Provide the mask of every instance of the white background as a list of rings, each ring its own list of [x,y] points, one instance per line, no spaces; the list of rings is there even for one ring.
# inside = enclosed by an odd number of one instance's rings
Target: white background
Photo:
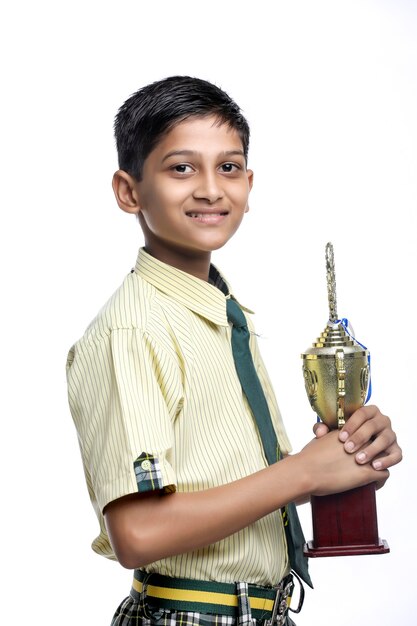
[[[299,355],[317,336],[327,321],[324,246],[329,239],[335,245],[339,314],[351,318],[358,339],[370,347],[373,360],[374,401],[393,419],[405,456],[378,497],[380,535],[388,540],[392,552],[386,556],[320,559],[310,562],[316,591],[309,591],[297,626],[416,624],[415,597],[416,517],[415,304],[417,164],[417,3],[409,0],[254,2],[141,2],[137,1],[73,2],[4,2],[1,13],[2,95],[1,99],[2,195],[1,229],[2,403],[1,472],[2,480],[2,623],[101,626],[109,623],[115,607],[129,591],[131,573],[91,552],[89,545],[98,528],[84,483],[76,438],[67,405],[64,367],[67,350],[133,265],[142,239],[136,221],[118,210],[109,184],[117,163],[112,134],[113,117],[119,105],[140,86],[171,74],[191,74],[213,81],[231,94],[244,110],[253,130],[249,165],[256,171],[250,211],[236,238],[213,258],[231,281],[242,302],[256,310],[255,324],[295,451],[310,439],[314,417],[305,396]],[[301,511],[306,537],[311,538],[310,513],[307,506]]]

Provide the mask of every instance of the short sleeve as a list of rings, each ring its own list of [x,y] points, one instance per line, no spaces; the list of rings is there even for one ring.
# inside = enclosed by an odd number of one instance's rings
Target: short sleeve
[[[175,461],[173,454],[173,423],[182,405],[183,394],[179,364],[148,335],[139,329],[117,329],[98,339],[80,342],[70,352],[67,367],[69,401],[78,436],[91,496],[101,512],[108,503],[127,494],[152,490],[174,491],[176,486]]]

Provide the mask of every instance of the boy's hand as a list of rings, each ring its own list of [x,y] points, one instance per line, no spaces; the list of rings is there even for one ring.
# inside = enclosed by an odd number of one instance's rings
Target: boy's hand
[[[350,454],[356,453],[356,460],[360,465],[371,462],[375,470],[384,470],[396,464],[402,460],[402,451],[397,442],[396,434],[392,429],[390,419],[381,413],[375,405],[361,407],[353,413],[339,433],[339,440],[343,442],[345,451]],[[317,423],[313,429],[318,439],[327,433],[329,429],[324,423]]]
[[[319,496],[342,492],[375,482],[378,487],[382,486],[389,477],[389,470],[376,471],[370,463],[359,464],[351,454],[346,454],[343,443],[339,440],[339,433],[336,429],[322,436],[315,438],[296,455],[301,462],[298,470],[302,476],[305,471],[307,478],[307,489],[310,495],[315,495]],[[289,457],[290,460],[295,457]]]

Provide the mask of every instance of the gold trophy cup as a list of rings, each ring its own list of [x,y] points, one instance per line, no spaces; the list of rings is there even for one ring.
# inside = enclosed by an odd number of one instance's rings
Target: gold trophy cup
[[[321,420],[331,429],[342,428],[348,418],[365,403],[370,380],[369,363],[369,354],[366,348],[355,340],[347,329],[347,325],[338,319],[337,312],[335,269],[333,246],[329,242],[326,246],[326,267],[329,307],[329,320],[326,327],[314,344],[301,355],[303,360],[303,371],[306,390],[311,406]],[[379,554],[389,552],[389,548],[386,542],[378,538],[378,533],[375,492],[375,482],[364,487],[328,496],[311,496],[313,526],[313,540],[307,543],[304,548],[305,554],[310,557],[368,554]]]

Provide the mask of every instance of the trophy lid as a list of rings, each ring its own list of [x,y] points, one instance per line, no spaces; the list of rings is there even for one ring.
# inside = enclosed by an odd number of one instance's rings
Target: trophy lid
[[[335,273],[333,249],[332,244],[328,243],[326,247],[326,264],[329,310],[329,320],[324,330],[314,344],[302,354],[303,362],[303,373],[306,391],[312,408],[323,422],[331,428],[341,428],[352,413],[365,403],[369,397],[370,391],[369,354],[366,348],[355,339],[349,330],[347,319],[339,319],[337,314]]]
[[[305,351],[301,357],[311,359],[327,357],[333,357],[337,349],[343,348],[344,354],[352,356],[362,356],[368,353],[366,348],[359,343],[347,330],[347,320],[338,319],[337,308],[335,267],[333,245],[329,242],[326,246],[326,271],[329,311],[329,320],[324,330],[311,347]]]
[[[334,322],[329,321],[327,325],[315,342],[313,342],[312,346],[305,351],[301,357],[309,359],[327,357],[334,357],[336,350],[342,348],[346,356],[354,357],[366,355],[368,351],[350,335],[342,321]]]

